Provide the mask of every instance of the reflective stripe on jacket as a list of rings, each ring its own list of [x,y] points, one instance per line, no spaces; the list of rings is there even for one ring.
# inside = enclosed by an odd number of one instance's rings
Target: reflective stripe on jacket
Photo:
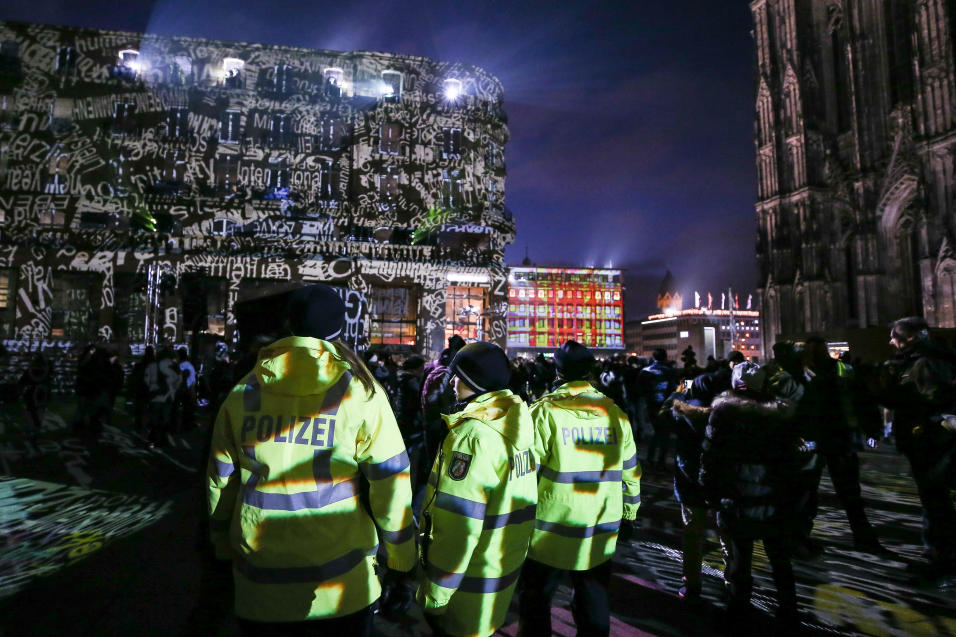
[[[337,617],[364,609],[378,598],[381,588],[372,566],[380,535],[386,544],[389,567],[407,572],[416,563],[407,453],[384,391],[379,387],[370,397],[331,343],[313,338],[289,337],[262,349],[255,370],[233,389],[220,410],[214,427],[208,471],[208,497],[212,538],[219,557],[233,556],[237,615],[250,620],[276,622]],[[360,503],[359,494],[368,488],[368,509]]]
[[[527,405],[508,389],[479,395],[461,411],[445,417],[449,430],[432,470],[426,495],[424,516],[431,522],[423,550],[425,578],[418,597],[428,613],[439,616],[435,620],[442,630],[452,635],[490,635],[503,624],[528,547],[534,523],[537,494],[532,427]]]
[[[625,414],[613,401],[596,390],[586,380],[567,383],[538,400],[531,409],[535,432],[535,451],[539,458],[537,519],[529,555],[531,559],[563,570],[587,570],[607,561],[614,553],[621,519],[634,520],[640,504],[640,470],[630,424]]]

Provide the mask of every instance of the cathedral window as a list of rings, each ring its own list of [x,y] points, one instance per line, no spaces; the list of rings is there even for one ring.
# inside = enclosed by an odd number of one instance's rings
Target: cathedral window
[[[136,103],[127,101],[116,101],[114,105],[113,121],[111,131],[113,135],[124,136],[132,133],[135,125],[134,117],[136,109]]]
[[[77,53],[75,48],[71,46],[59,46],[56,62],[56,70],[57,74],[66,77],[70,77],[74,75],[76,71],[76,67]]]

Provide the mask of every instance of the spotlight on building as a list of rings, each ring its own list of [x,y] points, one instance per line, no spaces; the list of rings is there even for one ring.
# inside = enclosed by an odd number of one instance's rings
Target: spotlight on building
[[[443,83],[443,90],[446,100],[453,102],[458,99],[462,92],[462,85],[460,80],[456,79],[446,79]]]

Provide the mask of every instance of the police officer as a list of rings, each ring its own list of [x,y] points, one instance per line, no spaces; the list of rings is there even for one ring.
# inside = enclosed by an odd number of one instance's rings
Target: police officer
[[[574,341],[567,341],[554,356],[561,386],[534,403],[531,410],[535,429],[535,453],[539,457],[537,518],[528,558],[524,568],[520,601],[520,631],[522,635],[551,635],[550,602],[563,576],[563,571],[570,571],[574,592],[572,610],[579,635],[608,635],[610,628],[608,592],[611,564],[622,520],[634,520],[640,504],[640,470],[631,428],[626,415],[613,401],[596,390],[587,379],[594,365],[593,355],[586,347]]]
[[[427,489],[423,516],[426,528],[422,544],[424,577],[417,596],[436,635],[490,635],[503,624],[533,532],[537,494],[533,448],[534,437],[528,407],[509,389],[510,367],[505,353],[495,344],[479,342],[463,346],[449,366],[460,409],[444,418],[449,431],[435,460]]]
[[[386,394],[351,350],[336,338],[344,327],[345,306],[335,290],[319,283],[257,302],[272,317],[287,317],[281,330],[289,335],[261,348],[256,366],[228,395],[215,421],[208,467],[208,498],[211,534],[218,558],[232,558],[235,587],[235,609],[244,635],[295,634],[321,629],[364,636],[371,633],[372,607],[381,590],[372,565],[380,536],[387,550],[387,567],[396,571],[410,571],[416,564],[407,454]]]

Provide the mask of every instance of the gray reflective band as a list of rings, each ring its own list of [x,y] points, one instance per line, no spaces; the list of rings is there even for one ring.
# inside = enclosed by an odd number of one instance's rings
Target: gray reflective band
[[[271,493],[250,489],[246,490],[243,497],[243,502],[247,505],[267,510],[274,510],[293,511],[307,509],[320,509],[330,504],[355,497],[358,493],[357,479],[353,478],[336,484],[319,485],[315,491],[289,494],[283,493]]]
[[[484,521],[484,529],[492,529],[501,528],[507,525],[518,524],[534,520],[536,515],[536,505],[533,504],[528,506],[508,513],[486,517]]]
[[[631,469],[636,467],[638,463],[637,454],[635,453],[630,459],[626,460],[623,464],[623,469],[628,470],[626,469]]]
[[[426,567],[427,576],[434,583],[445,588],[456,589],[461,583],[464,578],[464,573],[451,573],[443,570],[437,567],[429,561]]]
[[[446,493],[440,492],[437,497],[435,503],[435,507],[460,515],[479,520],[484,520],[486,504],[450,495]]]
[[[487,578],[467,576],[463,578],[458,589],[463,592],[476,593],[492,593],[504,590],[516,582],[521,571],[520,566],[510,574],[496,578]]]
[[[414,524],[411,524],[398,531],[388,531],[380,529],[381,536],[388,544],[400,544],[413,538],[415,534],[416,528]]]
[[[237,570],[248,579],[256,583],[273,584],[319,582],[343,575],[362,563],[367,557],[375,554],[377,547],[370,551],[356,549],[340,557],[318,566],[282,568],[272,568],[255,566],[242,559],[237,559],[234,563]]]
[[[556,483],[588,483],[611,482],[620,482],[622,479],[622,471],[618,470],[592,471],[568,472],[559,472],[545,465],[541,465],[540,470],[540,475]]]
[[[468,385],[479,393],[484,393],[488,391],[475,381],[469,376],[458,366],[454,373],[462,377],[463,381],[464,379]]]
[[[216,462],[217,469],[217,473],[218,477],[223,478],[227,478],[233,474],[235,470],[235,465],[231,462],[229,463],[223,462],[217,459]]]
[[[366,463],[361,463],[360,467],[364,476],[370,480],[378,480],[393,476],[409,467],[409,460],[407,450],[402,452],[382,462],[376,464]]]
[[[570,526],[541,520],[537,520],[535,526],[537,530],[553,533],[564,537],[575,538],[588,538],[596,535],[617,532],[620,527],[620,520],[617,520],[588,527]]]
[[[637,504],[641,502],[641,498],[640,493],[636,495],[624,495],[623,500],[624,504]]]

